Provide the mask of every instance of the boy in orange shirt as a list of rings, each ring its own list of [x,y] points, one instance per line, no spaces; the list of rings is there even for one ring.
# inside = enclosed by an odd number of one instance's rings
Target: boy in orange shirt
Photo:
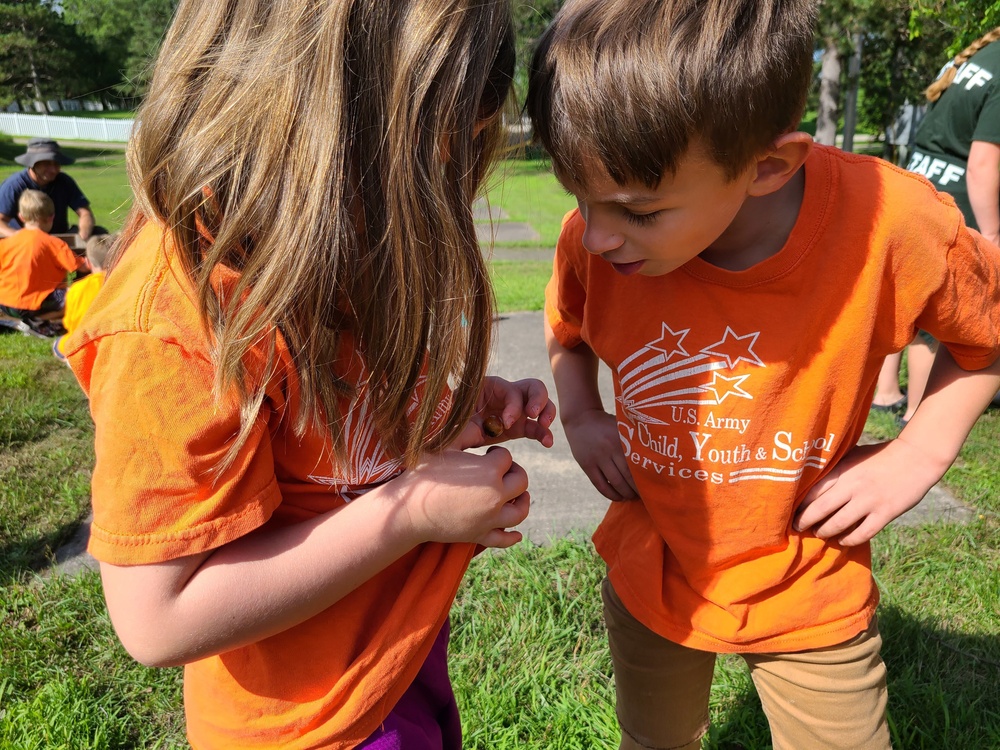
[[[0,240],[0,312],[19,322],[19,330],[49,336],[61,333],[61,326],[39,317],[47,313],[57,313],[64,308],[67,274],[87,267],[86,259],[75,254],[65,242],[48,234],[55,214],[53,201],[43,192],[36,190],[25,190],[19,198],[18,213],[23,227],[10,237]]]
[[[882,161],[813,144],[809,135],[796,132],[811,81],[815,6],[807,0],[756,3],[715,0],[575,0],[565,5],[541,40],[532,67],[527,109],[559,179],[580,203],[565,219],[546,296],[546,333],[563,424],[575,457],[598,490],[613,502],[593,541],[609,568],[603,591],[624,748],[697,748],[708,727],[708,699],[716,652],[742,653],[748,663],[770,724],[775,748],[888,748],[885,677],[875,613],[879,595],[871,574],[870,538],[917,502],[944,473],[1000,383],[1000,250],[964,225],[961,212],[925,180]],[[857,448],[882,359],[906,346],[920,327],[943,342],[925,400],[897,440]],[[615,378],[616,414],[606,413],[597,388],[598,359],[609,365]]]
[[[67,336],[78,328],[84,314],[104,284],[106,259],[118,235],[103,234],[92,236],[86,243],[86,257],[91,270],[90,274],[72,284],[66,293],[65,306],[62,323],[66,333],[55,341],[52,348],[54,355],[59,359],[65,361],[65,341]]]

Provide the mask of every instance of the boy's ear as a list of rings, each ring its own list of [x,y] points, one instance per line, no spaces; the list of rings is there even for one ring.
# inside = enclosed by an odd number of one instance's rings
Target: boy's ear
[[[813,140],[809,134],[801,132],[790,132],[782,135],[773,144],[771,150],[757,160],[756,174],[749,187],[749,195],[760,197],[774,192],[783,187],[802,166],[812,150]]]

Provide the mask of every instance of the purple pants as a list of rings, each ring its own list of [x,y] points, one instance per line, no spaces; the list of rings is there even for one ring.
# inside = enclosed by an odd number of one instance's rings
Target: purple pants
[[[357,747],[369,750],[460,750],[462,743],[460,719],[448,672],[447,657],[450,623],[446,620],[417,676],[378,729]]]

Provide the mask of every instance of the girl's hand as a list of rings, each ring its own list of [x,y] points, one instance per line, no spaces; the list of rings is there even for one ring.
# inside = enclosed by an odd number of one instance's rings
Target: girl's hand
[[[535,440],[547,448],[552,446],[554,438],[550,428],[556,416],[556,407],[549,398],[545,385],[537,379],[524,379],[512,383],[498,377],[491,376],[486,378],[478,401],[476,413],[465,430],[456,442],[456,446],[463,449],[495,444],[509,439],[524,438]],[[498,435],[492,434],[490,429],[498,419],[503,431]]]
[[[523,521],[527,516],[530,503],[527,474],[513,459],[506,449],[494,446],[484,456],[451,448],[438,454],[425,456],[417,466],[384,485],[386,491],[392,494],[416,542],[467,542],[489,547],[505,548],[520,542],[521,532],[507,530]]]

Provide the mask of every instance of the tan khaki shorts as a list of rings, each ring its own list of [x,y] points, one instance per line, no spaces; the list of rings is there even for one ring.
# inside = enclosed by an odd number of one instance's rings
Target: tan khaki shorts
[[[891,747],[886,717],[886,670],[879,655],[881,640],[874,617],[866,631],[840,645],[808,651],[782,654],[742,654],[749,667],[771,729],[774,750],[886,750]],[[618,597],[607,578],[602,591],[617,693],[617,713],[622,732],[620,750],[697,750],[709,724],[708,703],[716,655],[678,645],[654,633],[631,616]]]

